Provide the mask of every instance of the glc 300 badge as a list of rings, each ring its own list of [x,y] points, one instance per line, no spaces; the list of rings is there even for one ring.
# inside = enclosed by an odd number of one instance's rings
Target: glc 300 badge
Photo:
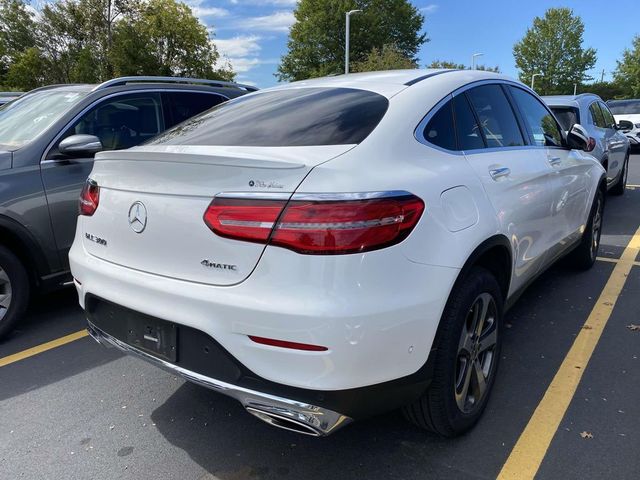
[[[237,271],[237,265],[212,262],[207,259],[206,259],[201,262],[201,263],[204,267],[217,269],[220,270],[224,270]]]
[[[134,202],[130,208],[128,216],[128,220],[130,228],[135,232],[139,234],[145,230],[147,223],[147,211],[145,205],[139,201]]]

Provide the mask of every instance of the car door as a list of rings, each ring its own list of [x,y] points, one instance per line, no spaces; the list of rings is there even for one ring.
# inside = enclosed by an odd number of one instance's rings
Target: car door
[[[597,102],[603,115],[605,135],[605,145],[609,160],[609,168],[611,171],[612,181],[618,178],[624,166],[624,162],[626,158],[627,148],[627,141],[625,136],[617,130],[615,119],[607,106],[602,102]]]
[[[160,94],[156,92],[139,92],[110,96],[97,102],[82,113],[63,130],[46,153],[41,165],[41,175],[47,199],[55,239],[64,269],[68,267],[68,252],[74,239],[79,195],[93,165],[94,156],[80,157],[69,157],[59,153],[58,146],[62,140],[72,135],[81,134],[94,135],[100,139],[104,150],[127,149],[155,136],[165,129]]]
[[[537,274],[543,264],[549,244],[549,220],[551,205],[549,190],[549,177],[552,172],[542,150],[530,147],[501,84],[484,84],[454,96],[454,113],[459,138],[464,142],[480,140],[481,148],[469,149],[463,145],[463,151],[469,163],[481,180],[495,210],[503,232],[511,240],[514,257],[514,273],[511,285],[511,292],[520,289],[530,279]]]
[[[549,221],[550,241],[548,262],[552,262],[568,248],[580,237],[582,224],[584,220],[584,208],[588,204],[586,174],[591,165],[584,161],[582,153],[565,148],[560,126],[546,105],[531,93],[519,87],[509,86],[510,92],[527,128],[530,143],[543,152],[545,160],[553,172],[550,178],[550,197],[552,201]]]

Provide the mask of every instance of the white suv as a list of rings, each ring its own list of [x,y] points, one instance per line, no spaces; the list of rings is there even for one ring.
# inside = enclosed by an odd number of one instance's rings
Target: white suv
[[[483,71],[411,70],[358,74],[293,83],[231,100],[170,130],[140,148],[99,154],[80,201],[80,217],[70,259],[80,302],[87,312],[90,333],[100,342],[134,354],[200,384],[238,399],[249,412],[272,425],[313,435],[327,435],[353,420],[402,406],[413,423],[451,437],[470,428],[482,414],[493,385],[500,356],[503,311],[531,281],[556,260],[568,253],[579,267],[593,265],[599,242],[606,182],[605,171],[596,159],[573,147],[586,148],[588,139],[578,124],[564,137],[553,115],[530,89],[505,77]]]

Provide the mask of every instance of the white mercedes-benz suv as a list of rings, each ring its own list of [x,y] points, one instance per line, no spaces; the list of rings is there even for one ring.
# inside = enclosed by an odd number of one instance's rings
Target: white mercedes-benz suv
[[[503,76],[480,71],[410,70],[358,74],[303,81],[257,92],[226,102],[172,129],[144,145],[125,151],[99,153],[80,200],[80,215],[70,260],[80,301],[87,314],[89,332],[98,342],[116,347],[240,401],[249,412],[272,425],[312,435],[326,435],[359,418],[402,407],[407,417],[418,425],[450,437],[472,427],[484,410],[495,380],[503,334],[503,312],[535,277],[565,254],[581,269],[593,265],[599,242],[606,186],[605,169],[586,152],[588,137],[578,124],[565,135],[546,106],[530,89]]]

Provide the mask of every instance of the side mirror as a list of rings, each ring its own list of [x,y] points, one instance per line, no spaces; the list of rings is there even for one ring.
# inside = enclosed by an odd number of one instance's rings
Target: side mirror
[[[568,132],[567,137],[568,146],[572,149],[582,150],[587,152],[592,151],[595,145],[595,141],[591,138],[585,128],[578,124],[574,124]]]
[[[617,125],[617,129],[619,130],[628,131],[633,130],[634,126],[634,125],[631,121],[625,120],[620,120]]]
[[[72,157],[92,157],[97,153],[103,150],[103,146],[99,138],[93,135],[77,134],[68,137],[61,141],[58,147],[58,150],[60,154]]]

